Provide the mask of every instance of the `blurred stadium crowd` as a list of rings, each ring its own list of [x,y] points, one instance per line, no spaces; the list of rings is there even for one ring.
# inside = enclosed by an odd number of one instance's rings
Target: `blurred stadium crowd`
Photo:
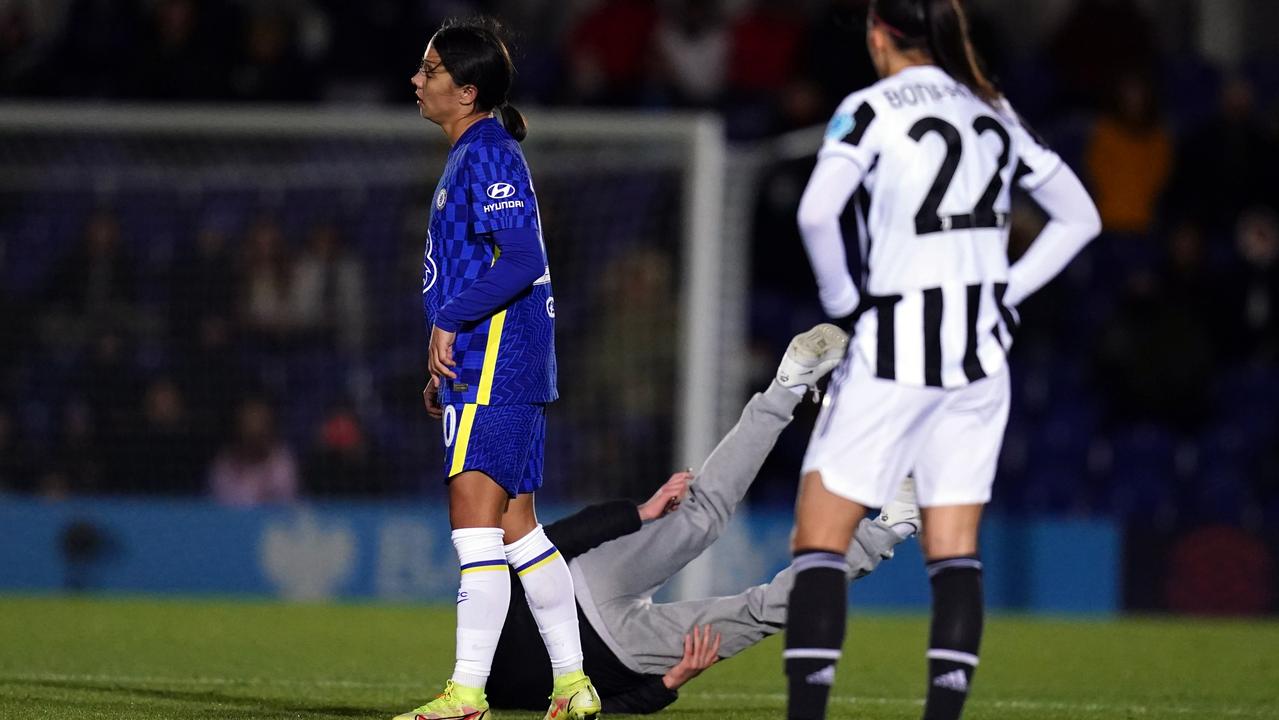
[[[1190,518],[1275,527],[1279,520],[1279,90],[1276,61],[1259,56],[1227,69],[1207,61],[1184,35],[1167,35],[1130,0],[1079,0],[1045,43],[1023,53],[1004,41],[1009,26],[973,7],[978,43],[1002,89],[1091,186],[1108,230],[1062,278],[1022,308],[1024,326],[1014,356],[1015,399],[995,506],[1029,512],[1107,514],[1178,525]],[[416,353],[422,342],[414,294],[403,295],[401,317],[375,333],[364,319],[382,306],[369,299],[392,278],[407,280],[420,264],[420,228],[407,227],[401,261],[374,271],[338,222],[286,228],[268,213],[241,224],[197,218],[163,272],[142,272],[129,251],[147,239],[124,238],[117,207],[99,206],[59,236],[61,258],[19,292],[0,287],[0,487],[54,496],[93,492],[211,493],[222,502],[242,504],[307,496],[419,493],[423,470],[394,458],[391,428],[417,412],[421,377],[399,377],[381,405],[327,397],[320,408],[279,376],[321,378],[354,371],[371,353]],[[9,97],[214,102],[403,102],[428,29],[449,15],[488,11],[515,29],[520,102],[543,105],[718,109],[736,141],[752,141],[823,122],[842,96],[874,79],[862,42],[865,0],[762,1],[650,0],[442,2],[302,0],[211,2],[196,0],[10,0],[0,3],[0,92]],[[794,210],[811,164],[810,160],[772,167],[756,203],[751,333],[760,382],[766,379],[790,335],[819,315],[795,226]],[[755,491],[756,500],[790,502],[805,434],[789,433]],[[658,256],[641,256],[628,276],[642,299],[672,281]],[[1015,210],[1014,253],[1034,237],[1040,219],[1024,202]],[[20,225],[23,209],[3,206],[5,228]],[[0,271],[25,262],[0,252]],[[245,362],[227,365],[216,358],[233,351]]]

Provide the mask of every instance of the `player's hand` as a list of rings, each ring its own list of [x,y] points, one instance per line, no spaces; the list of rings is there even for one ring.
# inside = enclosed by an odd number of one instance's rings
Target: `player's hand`
[[[435,419],[440,419],[443,414],[443,407],[439,400],[439,380],[437,376],[432,375],[427,385],[423,391],[423,398],[425,407],[429,416]]]
[[[688,487],[694,477],[690,469],[673,474],[649,500],[639,506],[639,514],[642,522],[647,522],[661,517],[677,509],[687,493]]]
[[[668,689],[675,690],[695,677],[719,660],[718,653],[723,635],[714,631],[709,624],[701,628],[695,626],[691,634],[686,634],[684,638],[684,653],[680,662],[663,676],[663,683]]]
[[[432,375],[438,378],[456,379],[457,375],[452,369],[455,365],[453,354],[453,349],[456,333],[444,331],[435,326],[432,330],[429,346],[429,370]]]

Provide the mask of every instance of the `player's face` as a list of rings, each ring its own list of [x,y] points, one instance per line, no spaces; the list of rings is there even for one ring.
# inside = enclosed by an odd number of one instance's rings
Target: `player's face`
[[[441,123],[467,113],[468,109],[464,104],[468,87],[458,87],[444,66],[441,58],[432,45],[428,45],[417,73],[413,77],[411,81],[414,87],[420,114],[424,118],[437,123]]]

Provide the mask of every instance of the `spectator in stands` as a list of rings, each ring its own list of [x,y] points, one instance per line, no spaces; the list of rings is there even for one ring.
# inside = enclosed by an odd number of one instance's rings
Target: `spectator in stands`
[[[233,96],[241,100],[307,101],[317,98],[316,76],[300,56],[295,40],[297,27],[294,18],[279,12],[260,12],[251,13],[246,26],[243,55],[231,72],[230,85]]]
[[[620,420],[605,432],[591,435],[601,440],[590,463],[602,476],[625,460],[629,466],[623,476],[634,479],[661,475],[672,462],[664,449],[671,446],[672,409],[668,390],[674,382],[676,342],[674,331],[676,326],[675,307],[667,300],[675,291],[670,258],[658,249],[642,245],[628,250],[603,269],[597,287],[604,316],[596,326],[598,330],[583,349],[587,356],[580,388],[582,398],[592,404],[592,410],[582,417],[612,417]],[[609,478],[605,485],[624,495],[642,496],[647,487],[625,487],[620,478]]]
[[[159,0],[149,10],[148,26],[133,75],[137,84],[136,94],[142,97],[160,100],[218,99],[225,95],[227,68],[220,65],[215,49],[215,37],[211,36],[202,16],[202,9],[195,0]]]
[[[150,382],[145,391],[137,418],[130,424],[124,447],[122,466],[128,474],[117,483],[130,491],[154,494],[196,494],[203,487],[203,471],[209,460],[208,445],[195,425],[179,386],[169,377],[160,377]]]
[[[288,344],[295,334],[296,326],[291,297],[294,271],[279,224],[274,218],[265,215],[256,219],[249,230],[245,246],[238,301],[241,317],[251,340],[263,348],[279,348]]]
[[[10,2],[0,4],[0,93],[21,95],[39,93],[45,83],[40,76],[44,63],[49,43],[40,37],[33,14],[39,10],[29,2]]]
[[[131,75],[130,70],[141,32],[139,3],[134,0],[71,0],[67,8],[65,22],[58,47],[52,54],[53,63],[48,72],[59,94],[80,99],[123,96],[128,94]]]
[[[711,107],[717,105],[723,95],[728,59],[729,35],[718,0],[681,0],[668,12],[662,14],[656,29],[654,50],[659,72],[659,88],[666,101],[677,106]]]
[[[1186,217],[1212,232],[1233,232],[1236,221],[1245,210],[1261,204],[1275,204],[1274,190],[1279,184],[1279,143],[1257,114],[1254,87],[1245,77],[1235,76],[1223,85],[1216,111],[1208,121],[1188,134],[1180,145],[1165,201],[1166,212],[1177,218]]]
[[[232,424],[237,398],[255,389],[239,361],[239,355],[234,346],[234,326],[225,318],[207,315],[195,321],[195,341],[179,356],[178,379],[182,394],[188,399],[187,408],[192,421],[202,437],[213,437]]]
[[[827,120],[841,101],[849,94],[878,80],[878,76],[866,49],[865,37],[868,0],[824,0],[809,24],[809,30],[804,42],[807,52],[801,76],[813,83],[811,100],[802,102],[797,99],[791,112],[794,122],[798,124],[822,123]]]
[[[364,343],[367,319],[364,268],[358,256],[346,250],[338,227],[333,222],[322,222],[311,228],[306,248],[294,266],[291,287],[291,300],[293,319],[301,333],[325,347],[336,348],[353,355],[358,354]]]
[[[21,299],[10,293],[6,283],[0,283],[0,394],[13,391],[11,372],[25,360],[29,344],[28,311]],[[5,236],[0,235],[0,278],[6,277],[6,263],[10,260]]]
[[[79,401],[85,403],[87,421],[90,425],[90,433],[100,449],[98,455],[102,465],[102,476],[94,488],[106,491],[124,490],[128,484],[127,471],[123,466],[128,432],[136,419],[136,413],[141,387],[135,360],[133,342],[126,333],[110,328],[98,334],[90,343],[88,358],[79,369],[77,389]]]
[[[725,116],[733,135],[739,137],[759,137],[785,127],[779,117],[783,95],[794,90],[800,67],[805,28],[802,8],[784,0],[756,0],[732,23],[729,43],[727,75],[727,109]]]
[[[653,40],[658,18],[655,0],[604,0],[598,6],[584,15],[569,33],[567,50],[572,101],[584,104],[623,105],[637,104],[644,97],[650,83],[649,70]]]
[[[1086,151],[1086,167],[1092,190],[1105,227],[1109,232],[1144,236],[1150,231],[1157,206],[1171,169],[1172,157],[1172,138],[1162,119],[1149,78],[1129,72],[1116,84],[1116,95],[1110,108],[1095,122]]]
[[[29,451],[24,442],[10,407],[6,404],[0,403],[0,493],[16,491],[24,491],[29,489],[30,475],[33,470]]]
[[[349,406],[342,404],[330,409],[317,431],[314,443],[306,462],[304,475],[308,489],[318,495],[361,496],[376,496],[386,494],[389,485],[390,471],[373,445],[358,416]]]
[[[91,407],[81,399],[72,399],[61,407],[61,421],[53,449],[43,461],[36,482],[36,493],[50,499],[64,499],[72,495],[80,495],[101,492],[105,473],[104,468],[103,445],[96,432],[97,425]]]
[[[1231,334],[1229,346],[1235,359],[1255,365],[1274,365],[1279,359],[1279,215],[1268,208],[1254,208],[1244,213],[1239,219],[1235,235],[1235,243],[1238,256],[1228,276],[1225,319]]]
[[[1098,350],[1096,380],[1108,404],[1111,419],[1126,422],[1153,422],[1187,432],[1198,430],[1210,416],[1209,384],[1203,379],[1212,376],[1217,359],[1213,328],[1214,317],[1207,300],[1213,295],[1204,265],[1202,239],[1196,227],[1183,225],[1173,236],[1163,268],[1143,270],[1132,275],[1116,317],[1104,328]]]
[[[120,225],[114,213],[106,209],[99,209],[91,214],[85,226],[83,240],[58,262],[46,280],[42,296],[48,310],[46,336],[55,342],[76,344],[78,340],[93,336],[106,327],[120,326],[129,327],[136,319],[136,262],[122,247]]]
[[[1051,39],[1048,52],[1061,95],[1059,104],[1074,108],[1101,109],[1110,104],[1117,89],[1117,79],[1149,73],[1157,57],[1156,36],[1150,20],[1135,0],[1080,0],[1073,4]]]
[[[168,299],[169,331],[186,349],[199,344],[199,336],[206,321],[213,320],[226,324],[234,319],[235,264],[231,254],[229,239],[230,229],[226,218],[211,216],[203,219],[193,244],[184,248],[168,274],[169,286]]]
[[[237,415],[233,438],[215,457],[209,475],[209,485],[215,500],[225,505],[248,506],[266,503],[288,502],[297,498],[299,486],[296,464],[293,453],[276,434],[274,410],[263,398],[248,398],[241,403]]]

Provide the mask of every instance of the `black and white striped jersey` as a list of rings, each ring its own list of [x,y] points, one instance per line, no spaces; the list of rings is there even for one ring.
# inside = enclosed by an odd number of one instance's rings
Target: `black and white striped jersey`
[[[832,318],[856,314],[854,346],[878,377],[911,385],[956,388],[1002,369],[1017,321],[1016,311],[1006,301],[1009,279],[1007,252],[1012,183],[1034,190],[1060,170],[1063,161],[1025,127],[1005,100],[992,105],[979,98],[937,66],[913,66],[845,98],[829,124],[816,169],[801,204],[799,221],[819,282],[823,305]],[[821,237],[822,207],[842,212],[850,203],[855,211],[860,245],[846,251],[859,255],[854,279],[840,237]],[[821,243],[841,243],[837,254]]]

